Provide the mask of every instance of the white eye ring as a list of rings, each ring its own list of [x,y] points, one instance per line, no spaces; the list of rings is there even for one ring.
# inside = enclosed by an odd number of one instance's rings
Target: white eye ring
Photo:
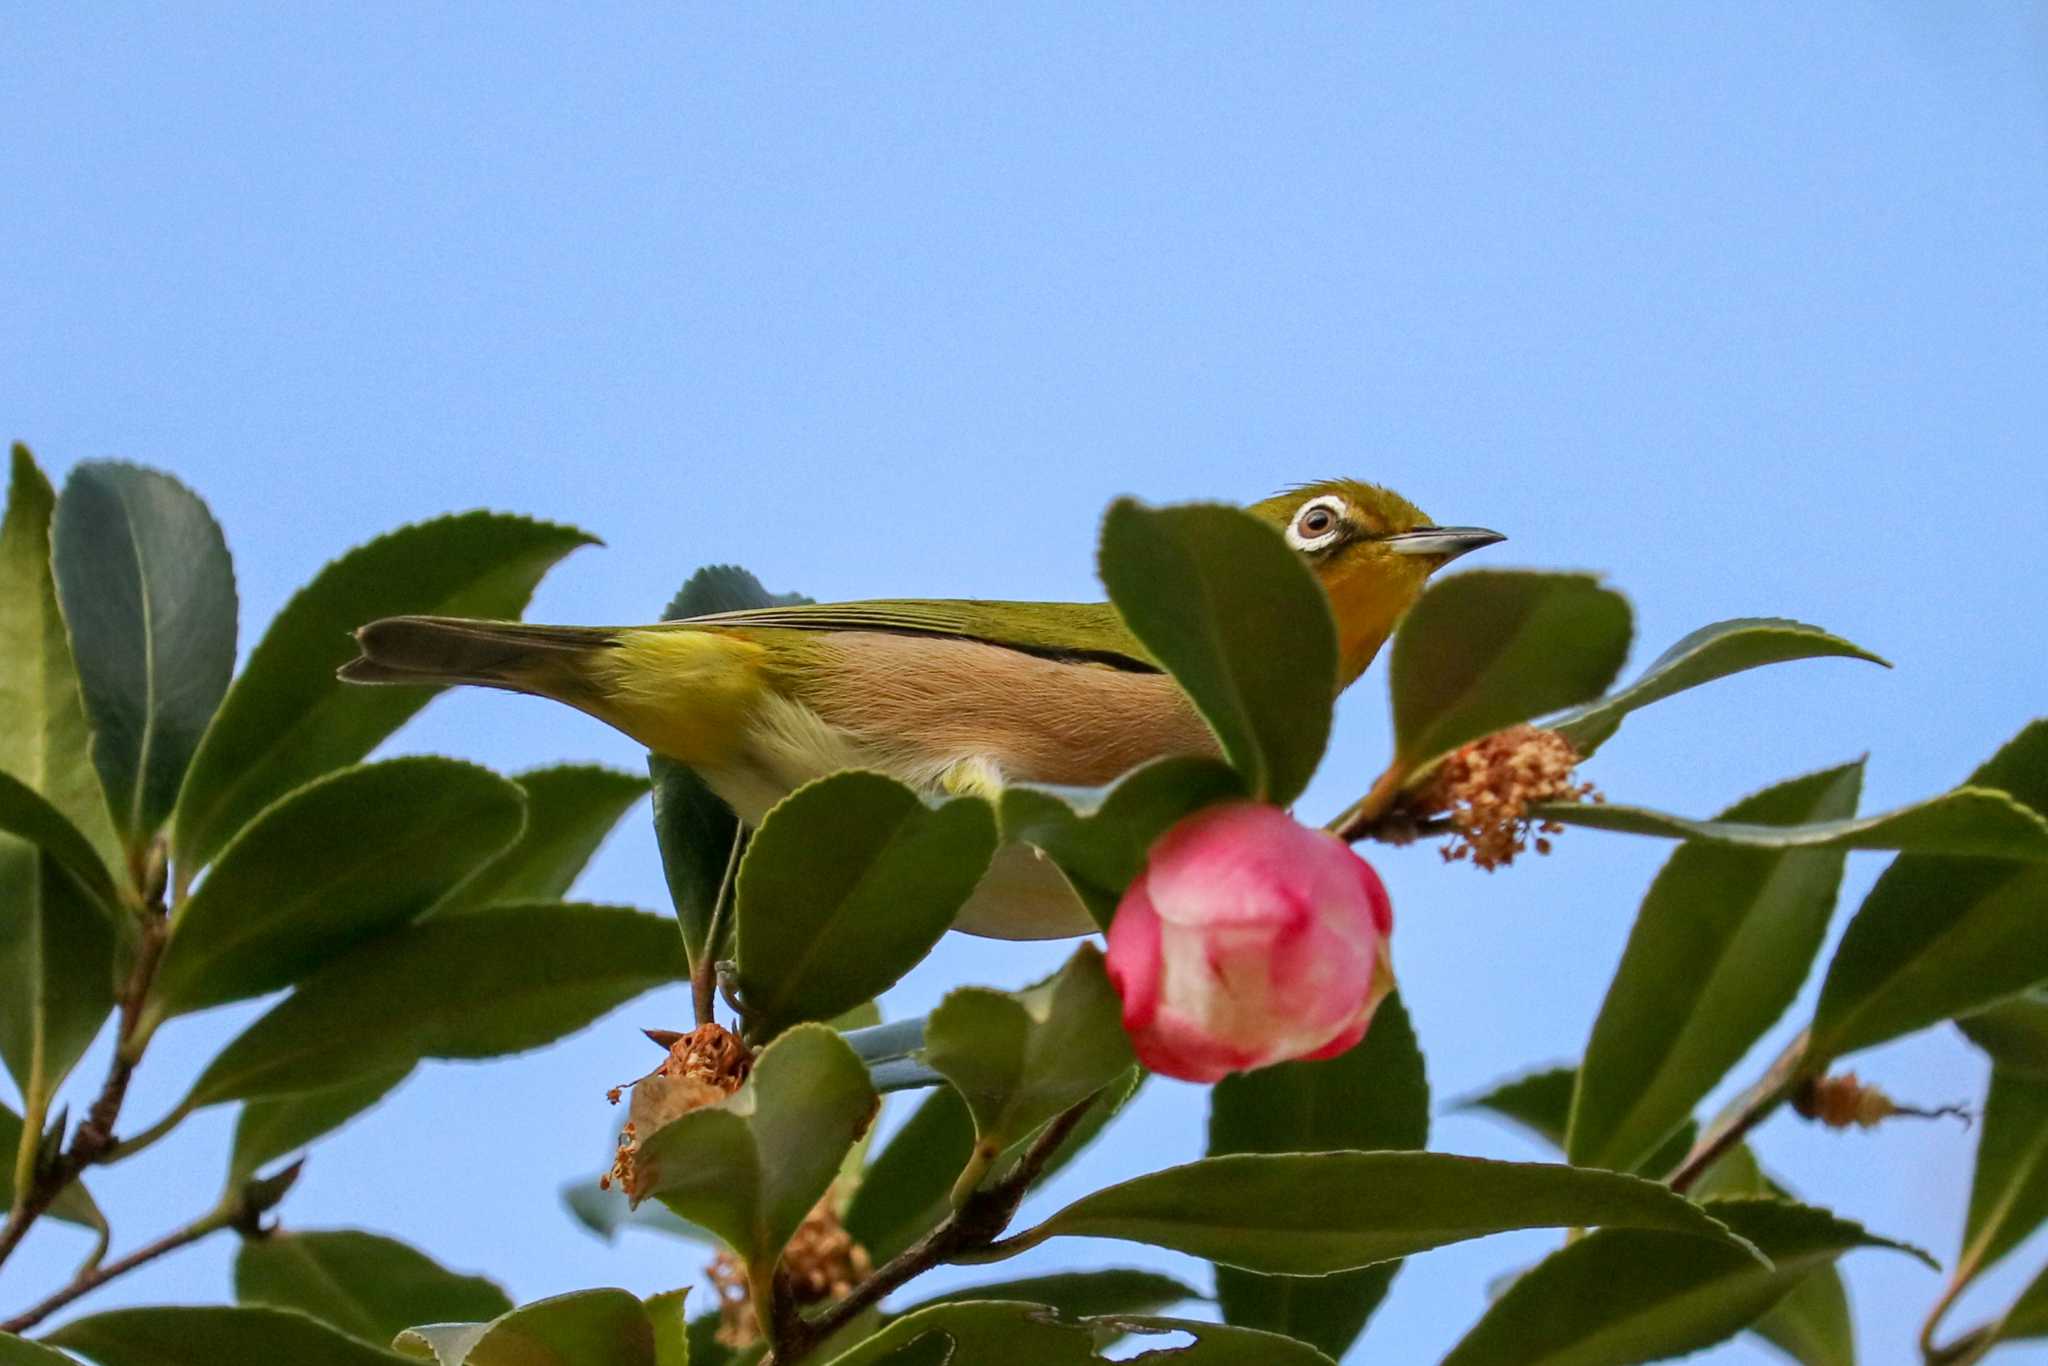
[[[1323,495],[1309,500],[1298,508],[1284,534],[1289,545],[1299,551],[1315,551],[1328,546],[1342,534],[1349,507],[1341,498],[1331,495]],[[1319,511],[1330,513],[1328,529],[1312,534],[1303,533],[1303,524],[1312,514]]]

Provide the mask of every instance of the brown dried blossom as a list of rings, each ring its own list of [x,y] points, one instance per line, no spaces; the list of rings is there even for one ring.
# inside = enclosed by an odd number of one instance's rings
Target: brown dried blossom
[[[637,1198],[635,1158],[641,1136],[653,1133],[687,1112],[719,1103],[739,1089],[751,1068],[753,1056],[739,1036],[712,1022],[680,1036],[662,1035],[660,1039],[670,1039],[667,1056],[659,1067],[633,1084],[627,1122],[621,1130],[613,1166],[600,1180],[600,1187],[609,1190],[614,1182]],[[618,1103],[620,1087],[606,1093],[613,1104]]]
[[[1969,1122],[1970,1112],[1961,1106],[1945,1106],[1928,1109],[1898,1104],[1877,1087],[1862,1083],[1853,1071],[1825,1077],[1810,1078],[1801,1084],[1792,1096],[1793,1109],[1803,1117],[1833,1128],[1859,1127],[1869,1129],[1892,1117],[1901,1115],[1922,1118],[1949,1116]]]
[[[1564,829],[1558,821],[1533,821],[1527,812],[1531,805],[1547,802],[1602,800],[1592,784],[1571,781],[1580,757],[1563,735],[1523,723],[1467,744],[1444,759],[1412,804],[1418,816],[1446,815],[1454,830],[1442,852],[1446,862],[1467,859],[1486,871],[1508,865],[1533,841],[1538,855],[1550,852],[1550,837]]]
[[[779,1269],[789,1298],[800,1307],[843,1298],[872,1271],[870,1255],[841,1224],[833,1193],[829,1191],[810,1212],[785,1247]],[[721,1322],[716,1335],[719,1343],[741,1350],[761,1340],[759,1317],[753,1305],[745,1264],[731,1252],[721,1251],[706,1270],[719,1302]]]

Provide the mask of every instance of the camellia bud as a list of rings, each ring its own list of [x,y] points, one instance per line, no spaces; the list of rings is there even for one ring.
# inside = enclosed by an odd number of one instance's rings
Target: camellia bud
[[[1388,895],[1375,871],[1336,836],[1305,827],[1274,806],[1244,802],[1205,808],[1168,831],[1151,847],[1147,867],[1124,894],[1108,933],[1107,971],[1123,1002],[1123,1020],[1139,1060],[1150,1070],[1192,1081],[1213,1082],[1228,1074],[1290,1060],[1325,1058],[1343,1052],[1361,1040],[1378,1004],[1394,986],[1388,951],[1393,919]]]

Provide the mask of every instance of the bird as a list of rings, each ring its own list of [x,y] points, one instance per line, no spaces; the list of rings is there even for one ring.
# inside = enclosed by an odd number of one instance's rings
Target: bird
[[[474,685],[545,697],[583,711],[697,774],[750,827],[796,787],[844,768],[876,769],[935,799],[966,793],[992,797],[1011,782],[1092,789],[1160,756],[1219,754],[1218,742],[1189,700],[1108,603],[959,600],[877,600],[776,606],[626,627],[556,626],[438,616],[399,616],[372,621],[355,631],[360,654],[337,671],[345,682],[380,685]],[[1413,503],[1387,488],[1353,479],[1301,485],[1244,509],[1277,530],[1325,589],[1337,629],[1339,693],[1365,671],[1432,573],[1465,553],[1506,539],[1491,529],[1433,524]],[[1052,863],[1027,845],[1004,846],[954,921],[956,930],[1001,939],[1059,938],[1092,932],[1097,926]]]

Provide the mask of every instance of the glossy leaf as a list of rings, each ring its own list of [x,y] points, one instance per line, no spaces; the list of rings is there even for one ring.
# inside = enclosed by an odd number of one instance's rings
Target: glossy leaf
[[[1105,972],[1101,950],[1085,943],[1050,981],[1014,994],[977,987],[955,988],[927,1018],[924,1059],[962,1094],[975,1121],[978,1145],[989,1160],[1063,1110],[1102,1089],[1134,1064],[1129,1042],[1121,1023],[1122,1005]]]
[[[1207,1298],[1198,1291],[1168,1276],[1137,1269],[1116,1268],[1056,1273],[967,1287],[926,1299],[888,1317],[892,1319],[939,1305],[973,1301],[1002,1300],[1048,1306],[1064,1317],[1154,1313],[1186,1301]]]
[[[380,1100],[411,1073],[410,1063],[323,1089],[290,1093],[245,1103],[237,1116],[226,1187],[236,1191],[269,1163],[303,1149],[311,1142],[336,1130]]]
[[[1674,851],[1647,894],[1589,1040],[1570,1117],[1565,1153],[1575,1165],[1634,1171],[1690,1119],[1695,1107],[1790,1005],[1820,948],[1838,890],[1846,855],[1840,850],[1740,848],[1689,842]],[[1855,811],[1862,780],[1861,762],[1777,784],[1730,807],[1723,820],[1766,827],[1845,818]]]
[[[997,845],[994,815],[986,802],[968,796],[931,809],[907,786],[877,773],[847,770],[805,785],[772,809],[750,841],[738,877],[736,951],[741,999],[767,1033],[799,1021],[828,1019],[878,995],[924,958],[936,944],[985,871]]]
[[[1428,589],[1394,634],[1390,669],[1397,765],[1411,775],[1438,756],[1500,729],[1597,696],[1621,668],[1631,637],[1631,615],[1626,600],[1588,575],[1477,570],[1441,580]]]
[[[318,971],[231,1042],[201,1075],[187,1103],[194,1105],[317,1089],[383,1074],[426,1057],[483,1058],[524,1051],[561,1038],[646,990],[682,976],[683,964],[673,923],[666,918],[614,907],[548,904],[493,908],[457,917],[428,919],[373,941]]]
[[[1523,1075],[1457,1104],[1456,1108],[1487,1110],[1511,1121],[1561,1153],[1564,1148],[1572,1098],[1577,1082],[1577,1070],[1570,1067],[1554,1067]],[[1679,1165],[1691,1148],[1697,1133],[1697,1125],[1689,1120],[1649,1158],[1632,1169],[1633,1174],[1659,1179]],[[1704,1193],[1697,1184],[1691,1192],[1696,1198]]]
[[[45,1336],[44,1341],[84,1355],[103,1366],[265,1366],[288,1362],[293,1366],[393,1366],[405,1359],[383,1348],[360,1341],[298,1311],[262,1306],[168,1306],[111,1310],[75,1320]]]
[[[58,1196],[47,1213],[53,1218],[92,1230],[104,1237],[107,1231],[106,1219],[82,1181],[72,1181]],[[24,1126],[21,1118],[4,1104],[0,1104],[0,1207],[12,1209],[14,1194],[15,1157],[20,1148]]]
[[[1994,1067],[1986,1103],[1957,1274],[1968,1282],[2012,1251],[2048,1219],[2048,1078]]]
[[[124,930],[128,928],[122,907],[123,893],[86,836],[40,793],[11,774],[0,770],[0,840],[29,845],[60,865],[88,895],[92,909]]]
[[[0,662],[0,772],[29,788],[60,820],[37,819],[80,847],[64,858],[81,880],[114,901],[113,883],[126,880],[126,861],[91,754],[92,740],[69,634],[59,606],[51,562],[51,523],[56,502],[55,492],[24,446],[15,445],[5,517],[0,522]],[[5,817],[19,803],[0,799],[0,826],[50,848],[50,843]]]
[[[942,1085],[931,1092],[868,1165],[843,1217],[846,1227],[879,1265],[906,1249],[950,1211],[948,1196],[955,1177],[967,1162],[975,1142],[974,1120],[958,1091]]]
[[[1817,627],[1782,618],[1738,618],[1709,624],[1683,637],[1654,660],[1636,679],[1606,696],[1544,722],[1547,727],[1561,732],[1582,757],[1588,757],[1617,730],[1627,714],[1680,692],[1750,669],[1793,660],[1834,656],[1860,659],[1890,667],[1884,659]]]
[[[1022,785],[1004,788],[999,807],[1003,841],[1031,844],[1053,859],[1100,926],[1105,929],[1123,892],[1143,868],[1151,845],[1180,819],[1209,804],[1245,796],[1244,778],[1223,762],[1197,756],[1173,756],[1145,764],[1093,799]]]
[[[596,539],[574,528],[496,513],[472,512],[406,526],[360,546],[328,564],[274,618],[222,703],[198,751],[176,815],[172,849],[184,879],[211,861],[236,832],[276,799],[332,770],[357,763],[436,695],[438,689],[422,687],[363,687],[340,684],[334,671],[355,654],[352,631],[374,618],[415,613],[514,619],[523,611],[541,576],[567,553]]]
[[[1429,1152],[1340,1152],[1284,1155],[1249,1154],[1210,1158],[1138,1177],[1085,1196],[1007,1246],[1012,1254],[1059,1235],[1119,1238],[1152,1244],[1256,1272],[1314,1276],[1376,1264],[1457,1241],[1520,1228],[1605,1226],[1662,1230],[1742,1247],[1741,1242],[1692,1203],[1659,1184],[1628,1175],[1549,1164],[1515,1163]]]
[[[97,901],[49,855],[18,839],[0,833],[0,1056],[16,1081],[30,1119],[41,1129],[47,1105],[112,1012],[116,993],[116,932]],[[12,1162],[12,1151],[0,1154],[0,1161]]]
[[[1716,1343],[1755,1321],[1811,1273],[1852,1248],[1870,1246],[1903,1248],[1819,1209],[1769,1199],[1710,1202],[1708,1211],[1767,1255],[1766,1263],[1732,1248],[1656,1231],[1604,1229],[1576,1240],[1518,1278],[1444,1360],[1446,1366],[1620,1366],[1685,1354]]]
[[[410,1328],[396,1336],[394,1347],[407,1357],[436,1361],[437,1366],[659,1366],[655,1328],[645,1303],[626,1291],[606,1288],[581,1291],[548,1298],[511,1310],[484,1324],[441,1323]]]
[[[435,904],[434,914],[476,909],[487,905],[554,900],[565,896],[596,851],[624,815],[648,793],[648,783],[637,775],[596,765],[564,764],[522,772],[513,779],[526,797],[526,823],[517,841]]]
[[[690,1112],[642,1139],[636,1158],[633,1199],[657,1198],[681,1216],[714,1231],[751,1263],[772,1262],[839,1172],[847,1152],[871,1124],[880,1103],[859,1060],[835,1032],[819,1024],[794,1027],[760,1053],[744,1087],[723,1104]]]
[[[1822,986],[1807,1050],[1807,1066],[1817,1068],[1837,1057],[2002,1001],[2048,977],[2048,867],[2005,859],[1902,855],[1882,874],[1840,940]],[[2048,719],[2031,724],[1972,776],[1968,785],[2006,791],[2038,812],[2048,812]]]
[[[178,910],[152,993],[152,1012],[163,1018],[291,985],[353,947],[413,919],[520,836],[525,801],[518,787],[482,767],[449,759],[421,756],[388,760],[339,771],[308,785],[269,808],[224,850],[210,876]]]
[[[482,1277],[456,1274],[402,1242],[352,1229],[282,1233],[242,1241],[233,1266],[236,1301],[299,1310],[360,1339],[383,1346],[410,1325],[425,1322],[488,1319],[511,1309],[512,1303],[500,1287]]]
[[[1212,1090],[1207,1154],[1422,1149],[1428,1137],[1429,1095],[1423,1059],[1403,1003],[1397,993],[1382,1001],[1361,1044],[1328,1060],[1288,1063],[1230,1076]],[[1333,1358],[1342,1358],[1384,1296],[1400,1264],[1391,1262],[1318,1278],[1263,1275],[1220,1264],[1216,1270],[1217,1295],[1227,1322],[1280,1334],[1313,1344]]]
[[[1104,1334],[1129,1335],[1142,1360],[1171,1361],[1176,1366],[1332,1366],[1329,1358],[1305,1344],[1257,1331],[1204,1322],[1132,1315],[1077,1320],[1064,1318],[1043,1304],[983,1300],[940,1304],[906,1315],[831,1362],[830,1366],[1085,1366],[1102,1366],[1095,1346]],[[1182,1334],[1192,1336],[1193,1342],[1159,1353],[1145,1354],[1146,1336]]]
[[[1123,621],[1185,690],[1253,794],[1282,806],[1291,804],[1307,785],[1325,749],[1337,683],[1337,638],[1327,599],[1312,573],[1275,530],[1239,509],[1205,504],[1152,509],[1127,499],[1113,503],[1105,518],[1098,557],[1099,573]]]
[[[1992,1059],[1997,1068],[2013,1072],[2048,1075],[2048,995],[2031,990],[1981,1012],[1959,1017],[1956,1022],[1961,1031]]]
[[[136,845],[150,837],[170,814],[194,751],[228,687],[235,661],[237,598],[232,564],[220,529],[202,501],[180,482],[160,472],[118,462],[90,461],[74,466],[56,506],[52,535],[55,577],[95,738],[91,751],[116,824]]]
[[[1865,817],[1776,823],[1766,820],[1734,818],[1733,811],[1711,821],[1693,820],[1639,807],[1607,803],[1547,803],[1531,808],[1532,817],[1588,828],[1758,849],[1880,850],[2048,861],[2048,820],[2001,792],[1965,787],[1909,806]]]

